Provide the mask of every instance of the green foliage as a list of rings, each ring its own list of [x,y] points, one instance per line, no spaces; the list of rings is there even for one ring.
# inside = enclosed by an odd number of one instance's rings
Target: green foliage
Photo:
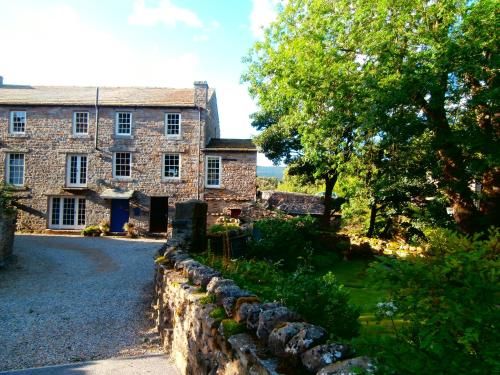
[[[202,306],[215,303],[216,299],[215,295],[210,294],[200,298],[199,302]]]
[[[221,323],[224,336],[226,339],[233,335],[242,333],[246,332],[246,324],[242,323],[237,323],[235,320],[231,319],[223,319]]]
[[[223,307],[215,307],[209,314],[210,317],[216,320],[221,320],[226,319],[228,318],[226,313]]]
[[[16,200],[12,193],[14,190],[11,186],[3,184],[0,184],[0,212],[4,213],[11,214],[15,212],[15,208],[14,203],[15,205]]]
[[[257,177],[256,181],[257,189],[260,191],[272,190],[276,190],[280,182],[279,182],[278,178],[274,177]]]
[[[304,176],[298,175],[290,175],[287,170],[284,176],[283,182],[282,182],[277,186],[277,190],[280,191],[295,192],[299,193],[312,194],[320,193],[325,191],[325,186],[324,182],[318,181],[310,182],[308,178],[304,178]]]
[[[327,330],[332,340],[353,338],[359,334],[360,324],[358,320],[359,314],[359,309],[351,304],[349,300],[349,294],[330,271],[323,276],[314,275],[310,270],[299,269],[287,278],[287,284],[282,286],[280,293],[281,298],[285,304],[287,306],[303,315],[308,321],[317,322]]]
[[[469,232],[486,228],[496,220],[499,199],[496,185],[500,175],[500,142],[498,129],[499,45],[497,36],[500,10],[499,1],[489,0],[396,1],[362,0],[289,0],[278,12],[277,20],[270,25],[263,41],[256,42],[246,61],[249,66],[243,76],[259,106],[252,125],[262,133],[255,140],[273,161],[285,160],[299,175],[312,181],[324,180],[328,189],[334,185],[340,173],[354,173],[365,185],[369,206],[373,207],[369,229],[374,232],[377,219],[381,223],[379,231],[390,233],[392,219],[407,210],[409,202],[428,196],[445,196],[455,208],[454,218],[462,230]],[[482,194],[474,193],[467,187],[472,180],[483,182]],[[480,211],[473,203],[480,199]],[[439,187],[439,194],[431,193]]]
[[[100,230],[99,226],[95,225],[91,225],[84,228],[81,233],[84,236],[94,236],[92,237],[98,236],[101,234],[101,230]]]
[[[254,235],[252,240],[249,245],[250,255],[261,259],[267,259],[275,262],[282,261],[284,266],[288,269],[294,269],[299,262],[306,257],[313,251],[318,234],[318,224],[316,220],[309,216],[289,219],[279,218],[268,218],[260,220],[254,223]]]
[[[500,294],[499,271],[500,234],[498,230],[491,230],[487,239],[476,237],[467,237],[444,231],[437,231],[429,236],[430,245],[427,256],[400,260],[384,258],[371,270],[374,280],[389,291],[389,302],[380,305],[379,315],[392,318],[401,317],[407,324],[393,327],[393,334],[368,343],[367,348],[378,360],[380,373],[415,374],[492,374],[500,372],[498,330],[500,318],[498,298]]]
[[[229,224],[215,224],[211,226],[208,230],[208,232],[212,234],[221,233],[226,233],[232,230],[240,230],[240,226],[237,224],[233,224],[227,223]]]

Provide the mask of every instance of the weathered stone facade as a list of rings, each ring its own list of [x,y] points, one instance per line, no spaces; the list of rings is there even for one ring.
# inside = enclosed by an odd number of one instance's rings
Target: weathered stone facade
[[[18,188],[17,194],[21,197],[18,228],[25,230],[44,230],[50,227],[51,197],[73,197],[85,199],[85,225],[94,225],[103,220],[111,220],[112,199],[100,197],[104,191],[111,189],[134,192],[130,200],[127,219],[143,231],[150,231],[151,197],[168,197],[168,215],[172,218],[175,203],[190,199],[208,199],[210,212],[222,212],[234,203],[240,206],[255,199],[256,148],[230,152],[230,158],[206,148],[211,139],[220,137],[215,91],[208,88],[207,82],[196,82],[193,89],[136,89],[122,102],[125,89],[103,88],[102,101],[96,105],[80,97],[92,91],[88,88],[68,88],[68,97],[65,101],[65,88],[52,88],[61,95],[57,100],[43,96],[49,88],[40,88],[39,98],[35,86],[32,100],[24,91],[28,90],[26,86],[0,85],[0,148],[2,159],[0,166],[0,181],[5,181],[7,174],[6,168],[8,155],[14,153],[24,154],[24,185]],[[83,188],[69,188],[67,181],[68,159],[69,155],[85,155],[87,159],[87,183]],[[222,155],[220,188],[206,188],[205,183],[205,159],[208,152],[212,155]],[[113,155],[118,152],[131,153],[131,176],[126,178],[113,178]],[[180,174],[179,179],[167,179],[162,176],[163,156],[165,154],[179,154]],[[9,127],[11,111],[26,111],[25,134],[12,134]],[[132,113],[131,135],[116,135],[116,112]],[[88,112],[89,116],[87,135],[75,135],[73,131],[73,117],[75,112]],[[166,136],[165,113],[180,113],[180,136]],[[139,97],[144,90],[148,97]],[[176,97],[169,101],[169,95]]]

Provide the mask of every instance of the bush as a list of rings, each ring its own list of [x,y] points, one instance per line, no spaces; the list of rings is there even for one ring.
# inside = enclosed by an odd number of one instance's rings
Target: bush
[[[12,187],[9,185],[0,184],[0,213],[12,214],[16,211],[15,206],[16,199],[13,197],[12,192],[14,191]]]
[[[403,319],[406,323],[399,327],[394,324],[394,334],[366,344],[369,352],[378,359],[380,373],[415,374],[487,374],[500,373],[498,330],[500,319],[498,298],[500,294],[499,283],[499,230],[491,230],[488,239],[482,240],[477,236],[471,238],[445,231],[434,232],[429,238],[429,248],[427,257],[415,257],[403,260],[384,259],[370,270],[375,281],[389,290],[390,302],[378,306],[383,309],[391,308],[384,315]]]
[[[138,231],[134,224],[130,222],[124,223],[123,230],[127,232],[127,236],[131,238],[135,238],[138,237]]]
[[[298,312],[305,317],[307,321],[323,326],[328,332],[331,340],[344,339],[349,339],[359,334],[360,324],[358,320],[360,314],[359,308],[349,303],[349,293],[337,281],[334,275],[330,272],[322,276],[318,276],[304,269],[300,269],[289,277],[286,284],[281,286],[280,296],[285,305]]]
[[[214,224],[209,228],[208,232],[212,234],[221,233],[226,233],[232,230],[240,230],[240,226],[237,224]]]
[[[102,234],[104,235],[108,235],[110,232],[110,224],[108,220],[103,219],[99,224],[99,228]]]
[[[88,226],[81,231],[83,232],[81,232],[83,236],[99,236],[101,233],[99,226],[94,225],[92,226]]]
[[[282,260],[286,269],[295,269],[301,258],[307,257],[309,252],[314,249],[318,236],[318,225],[316,220],[309,216],[289,219],[279,218],[268,218],[255,222],[254,227],[254,235],[252,240],[249,245],[251,256],[276,262]]]

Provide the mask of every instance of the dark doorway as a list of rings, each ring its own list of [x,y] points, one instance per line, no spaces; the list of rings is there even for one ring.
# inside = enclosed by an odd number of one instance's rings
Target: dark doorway
[[[111,222],[110,226],[111,232],[124,232],[123,225],[128,222],[129,218],[129,199],[112,199],[111,202]]]
[[[168,197],[151,197],[150,210],[150,232],[160,233],[163,232],[167,232],[168,220]]]

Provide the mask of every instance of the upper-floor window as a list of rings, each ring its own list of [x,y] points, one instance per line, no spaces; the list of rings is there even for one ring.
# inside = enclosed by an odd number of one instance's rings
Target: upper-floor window
[[[165,117],[166,135],[168,136],[177,137],[175,136],[180,136],[181,128],[181,114],[179,113],[167,113]]]
[[[132,125],[132,113],[128,112],[117,112],[116,115],[116,134],[119,135],[131,135]]]
[[[11,111],[10,114],[10,133],[15,134],[23,134],[25,133],[26,123],[26,112],[24,111]]]
[[[88,134],[89,113],[87,112],[74,112],[73,123],[73,133],[78,135],[79,134]]]
[[[221,156],[207,156],[206,161],[206,187],[220,187],[221,183]]]
[[[113,178],[124,178],[131,177],[131,152],[115,152],[113,159]]]
[[[25,155],[21,153],[11,153],[7,155],[7,162],[6,175],[7,173],[6,179],[10,185],[20,186],[24,185],[25,158]]]
[[[87,182],[87,155],[69,155],[67,162],[67,182],[68,186],[81,187],[86,186]]]
[[[180,177],[180,155],[178,154],[164,154],[163,165],[163,176],[161,176],[165,179],[179,179]]]

